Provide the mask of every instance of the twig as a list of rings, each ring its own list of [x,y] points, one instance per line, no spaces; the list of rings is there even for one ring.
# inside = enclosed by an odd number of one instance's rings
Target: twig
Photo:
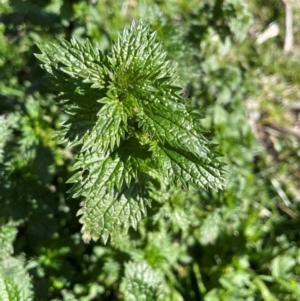
[[[292,7],[288,0],[282,0],[283,4],[284,2],[285,10],[285,35],[284,50],[285,52],[289,52],[292,49],[293,45],[293,24]]]
[[[296,137],[299,138],[300,138],[300,133],[294,130],[287,128],[285,128],[279,125],[272,123],[269,123],[265,124],[265,127],[267,127],[275,130],[283,134],[291,135]]]

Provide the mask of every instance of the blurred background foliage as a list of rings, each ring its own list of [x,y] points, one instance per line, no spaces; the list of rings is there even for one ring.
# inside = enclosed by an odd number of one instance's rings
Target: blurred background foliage
[[[286,11],[285,1],[275,0],[189,0],[117,0],[113,1],[51,0],[0,0],[0,230],[0,300],[81,300],[138,300],[271,301],[300,300],[300,147],[300,10],[298,1],[288,1],[293,10],[294,43],[290,51],[284,51]],[[184,96],[206,116],[203,121],[227,164],[228,180],[224,191],[184,191],[178,190],[153,192],[152,218],[144,218],[138,229],[105,246],[98,242],[85,245],[81,239],[80,226],[76,214],[80,205],[80,199],[70,199],[67,192],[70,187],[65,182],[71,176],[72,150],[58,143],[55,135],[65,117],[53,101],[54,97],[34,56],[38,51],[35,43],[49,43],[54,39],[75,37],[79,40],[89,39],[106,53],[120,31],[133,20],[148,22],[167,51],[170,59],[178,64],[178,85],[182,86]],[[262,37],[274,23],[277,29],[262,42]]]

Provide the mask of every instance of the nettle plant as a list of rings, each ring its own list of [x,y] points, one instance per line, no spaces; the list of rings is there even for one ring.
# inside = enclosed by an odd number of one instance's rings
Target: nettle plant
[[[200,124],[201,115],[187,103],[180,93],[181,89],[175,84],[177,79],[174,66],[167,59],[167,55],[161,44],[155,41],[156,33],[151,33],[148,26],[140,22],[137,26],[133,23],[129,28],[125,28],[108,55],[104,55],[99,48],[93,47],[89,41],[82,43],[73,38],[71,42],[63,41],[39,46],[43,54],[36,55],[43,63],[43,68],[48,72],[50,80],[58,94],[57,102],[69,116],[62,131],[58,133],[62,142],[66,142],[69,147],[77,146],[74,167],[75,174],[68,181],[73,184],[71,191],[73,197],[83,196],[84,200],[82,207],[78,213],[81,217],[83,238],[85,242],[102,238],[104,242],[113,237],[127,231],[130,226],[136,228],[139,220],[146,214],[147,206],[151,206],[151,190],[156,190],[175,185],[186,189],[191,185],[200,189],[222,189],[224,178],[223,164],[218,160],[219,154],[214,150],[215,146],[205,136],[206,131]]]

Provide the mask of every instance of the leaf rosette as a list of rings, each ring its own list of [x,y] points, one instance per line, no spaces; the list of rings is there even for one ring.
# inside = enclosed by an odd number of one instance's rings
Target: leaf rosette
[[[149,183],[159,183],[158,178],[162,178],[171,185],[192,186],[202,189],[212,188],[217,189],[222,187],[224,173],[221,163],[217,160],[218,154],[213,151],[214,146],[205,138],[205,131],[199,121],[200,115],[189,107],[180,94],[180,88],[175,85],[177,79],[174,66],[167,59],[167,55],[161,44],[156,42],[156,34],[150,32],[149,27],[141,23],[137,25],[133,23],[129,28],[125,28],[108,55],[104,55],[97,47],[93,47],[89,41],[81,43],[74,39],[69,42],[62,40],[58,43],[39,45],[42,53],[37,55],[49,75],[54,87],[59,93],[57,100],[68,114],[64,129],[59,135],[70,146],[80,146],[74,166],[75,173],[68,181],[73,184],[71,191],[73,197],[84,196],[83,205],[79,212],[83,226],[83,237],[85,241],[101,237],[105,241],[116,232],[126,231],[131,226],[136,227],[138,222],[146,212],[146,207],[151,205],[149,195]]]

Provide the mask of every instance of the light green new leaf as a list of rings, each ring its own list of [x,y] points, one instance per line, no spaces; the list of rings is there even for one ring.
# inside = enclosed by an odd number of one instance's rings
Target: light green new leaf
[[[1,115],[0,118],[0,130],[1,134],[0,141],[0,163],[2,163],[4,155],[4,149],[5,145],[11,134],[11,129],[9,128],[10,124],[10,123],[4,115]]]
[[[14,239],[17,233],[16,228],[12,224],[8,224],[0,226],[0,301],[29,301],[33,300],[33,296],[31,280],[24,266],[24,260],[19,258],[12,257],[13,248],[12,245]]]
[[[26,270],[25,270],[23,261],[12,257],[8,257],[3,261],[1,263],[2,267],[0,270],[0,301],[14,301],[16,300],[21,301],[28,301],[33,300],[33,296],[32,289],[31,280]]]
[[[271,271],[274,278],[283,278],[281,279],[289,278],[292,269],[296,264],[296,259],[289,255],[280,255],[278,256],[272,260],[271,265]]]
[[[0,228],[0,259],[2,259],[6,257],[11,255],[13,253],[13,249],[12,244],[17,234],[17,232],[16,227],[12,224],[5,224],[7,225],[2,225]]]
[[[121,284],[121,290],[124,296],[124,301],[154,301],[158,300],[159,296],[159,287],[162,280],[158,272],[156,272],[145,262],[135,263],[131,262],[126,264],[125,271],[125,276]]]

